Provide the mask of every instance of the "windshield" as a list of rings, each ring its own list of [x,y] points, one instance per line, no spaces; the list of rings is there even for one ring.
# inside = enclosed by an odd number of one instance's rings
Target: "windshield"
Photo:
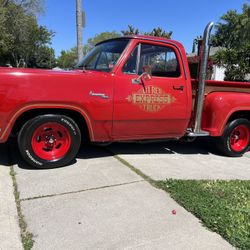
[[[98,45],[88,54],[87,55],[76,67],[79,68],[83,68],[86,70],[92,70],[109,72],[113,69],[117,62],[127,45],[129,41],[128,39],[123,39],[121,40],[114,40],[105,42]]]

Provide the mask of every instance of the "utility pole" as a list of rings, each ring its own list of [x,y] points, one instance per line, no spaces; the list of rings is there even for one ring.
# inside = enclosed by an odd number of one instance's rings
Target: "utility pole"
[[[83,19],[82,4],[82,0],[76,0],[76,17],[77,39],[77,48],[78,62],[82,60],[83,56]]]

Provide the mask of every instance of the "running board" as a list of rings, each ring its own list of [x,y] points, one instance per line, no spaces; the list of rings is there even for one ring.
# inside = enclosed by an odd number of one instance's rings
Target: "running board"
[[[203,137],[208,136],[211,134],[209,132],[201,130],[202,131],[197,132],[193,132],[189,131],[187,134],[188,137]]]

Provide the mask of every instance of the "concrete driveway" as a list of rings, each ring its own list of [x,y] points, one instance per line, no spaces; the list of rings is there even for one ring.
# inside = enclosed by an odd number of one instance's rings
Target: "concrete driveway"
[[[20,193],[20,200],[22,213],[35,242],[32,249],[171,249],[233,249],[230,245],[218,235],[209,231],[201,225],[198,219],[178,205],[167,193],[152,186],[120,161],[114,158],[107,148],[93,147],[83,148],[72,165],[62,168],[50,170],[38,170],[30,169],[20,158],[15,146],[11,144],[10,148],[12,161],[0,159],[0,171],[13,166],[16,173],[17,188]],[[198,143],[186,144],[185,143],[158,143],[142,145],[138,144],[114,144],[108,148],[135,167],[155,179],[176,178],[220,178],[224,179],[231,178],[250,179],[249,172],[249,154],[236,160],[211,154],[209,150]],[[6,238],[0,238],[0,249],[12,249],[7,247]],[[4,150],[0,147],[0,155],[8,154]],[[237,163],[236,167],[228,166],[230,162]],[[172,210],[177,210],[176,215],[172,214]],[[10,178],[5,172],[5,179]],[[8,190],[9,196],[13,194]]]
[[[113,144],[109,147],[113,152],[150,177],[155,180],[163,180],[171,178],[176,179],[195,179],[199,180],[204,179],[212,180],[219,179],[226,180],[233,179],[250,180],[250,151],[242,157],[238,158],[226,157],[219,154],[214,147],[214,145],[210,139],[203,138],[190,143],[177,141],[148,144]]]

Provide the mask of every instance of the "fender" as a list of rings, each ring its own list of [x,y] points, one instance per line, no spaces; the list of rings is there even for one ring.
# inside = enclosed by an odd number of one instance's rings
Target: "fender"
[[[90,116],[87,112],[77,105],[76,104],[68,103],[46,103],[48,102],[43,103],[39,102],[41,103],[27,103],[17,108],[13,114],[12,112],[9,116],[9,121],[6,127],[2,129],[2,133],[0,136],[0,142],[6,142],[17,119],[24,113],[31,110],[38,109],[56,109],[54,108],[62,109],[66,109],[74,111],[76,111],[82,115],[86,122],[89,132],[91,142],[95,140],[93,129],[93,123]]]
[[[211,136],[221,136],[227,123],[229,119],[232,114],[238,111],[250,111],[250,94],[246,93],[226,92],[214,92],[206,95],[205,101],[202,122],[202,129],[209,131]]]

